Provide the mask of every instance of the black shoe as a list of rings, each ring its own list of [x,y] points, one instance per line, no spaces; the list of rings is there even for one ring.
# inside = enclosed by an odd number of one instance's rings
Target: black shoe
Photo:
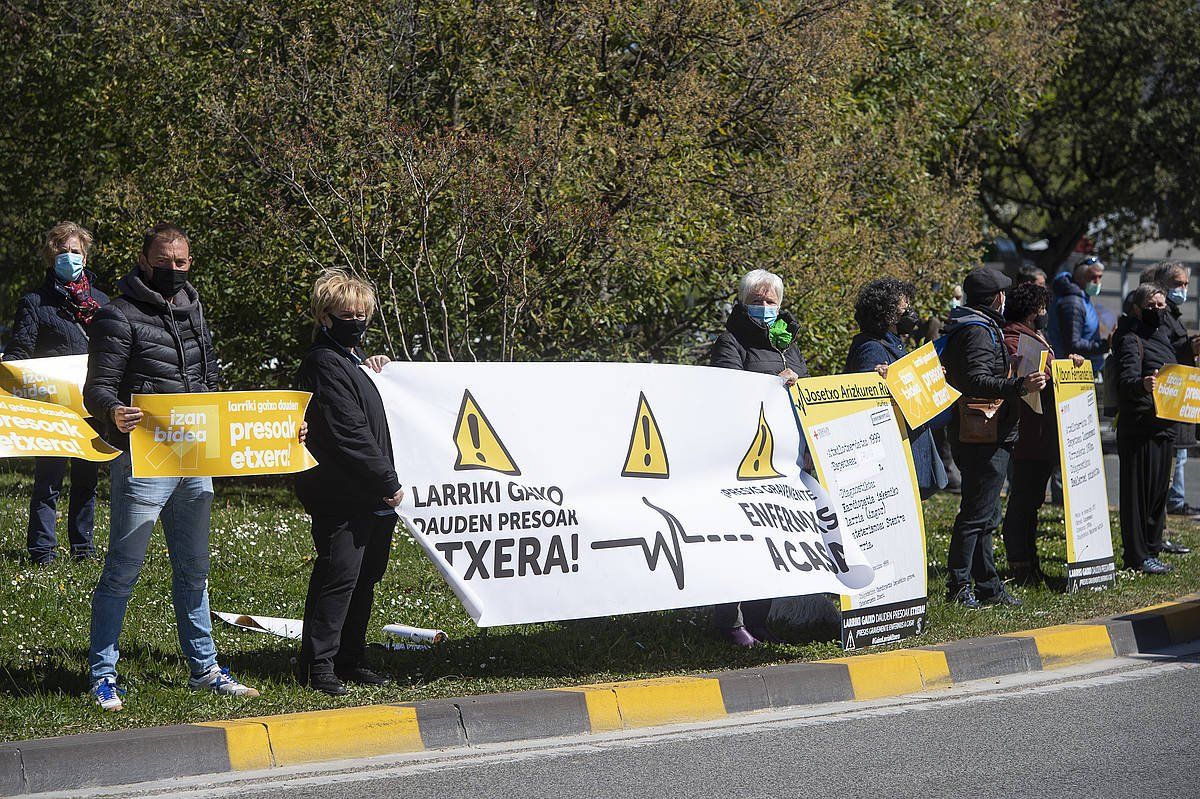
[[[995,605],[1017,607],[1022,606],[1022,601],[1009,592],[1002,586],[999,591],[994,595],[982,598],[983,605]]]
[[[374,686],[380,686],[388,684],[389,680],[361,666],[354,667],[335,667],[335,676],[343,681],[361,685]]]
[[[968,584],[955,589],[950,589],[947,594],[947,601],[951,603],[960,605],[965,608],[970,609],[980,609],[982,605],[975,595],[973,589]]]
[[[1183,555],[1191,552],[1191,548],[1169,540],[1163,539],[1160,549],[1161,553],[1176,555]]]
[[[1200,509],[1186,503],[1175,508],[1168,508],[1167,515],[1186,517],[1194,521],[1200,520]]]
[[[1036,563],[1017,563],[1013,562],[1009,564],[1012,583],[1017,586],[1022,587],[1035,587],[1045,583],[1045,576]]]
[[[328,672],[316,672],[308,674],[307,685],[314,690],[319,691],[331,696],[342,696],[347,694],[348,690],[345,685],[335,674]]]

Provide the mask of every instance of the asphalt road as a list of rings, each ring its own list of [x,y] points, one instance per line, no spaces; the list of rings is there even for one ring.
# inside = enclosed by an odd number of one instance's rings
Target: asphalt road
[[[502,799],[599,797],[845,797],[946,799],[966,797],[1141,797],[1195,799],[1200,795],[1200,656],[1191,654],[1167,659],[1119,659],[1066,672],[1022,675],[970,684],[917,697],[736,717],[723,722],[599,736],[337,764],[332,771],[276,773],[264,779],[213,784],[197,778],[126,795],[197,797],[275,797],[291,799],[433,799],[483,797]]]

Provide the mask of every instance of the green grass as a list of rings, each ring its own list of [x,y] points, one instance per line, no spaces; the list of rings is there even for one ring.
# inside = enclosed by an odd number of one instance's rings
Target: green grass
[[[485,630],[476,629],[413,539],[398,531],[388,572],[377,593],[370,639],[383,640],[381,625],[392,622],[446,629],[452,642],[432,652],[372,653],[373,665],[394,678],[394,684],[378,689],[355,688],[348,697],[333,699],[298,687],[289,670],[296,643],[216,624],[214,632],[222,662],[264,693],[258,700],[238,700],[191,693],[186,688],[187,671],[178,648],[170,600],[170,570],[161,533],[156,533],[127,616],[119,668],[128,692],[125,713],[105,714],[87,699],[86,661],[91,591],[99,575],[99,563],[74,564],[64,559],[47,569],[32,569],[23,556],[31,471],[26,461],[0,463],[0,693],[0,739],[7,740],[338,707],[719,670],[839,656],[835,630],[813,630],[805,642],[746,650],[733,650],[709,637],[707,611],[699,609]],[[212,524],[211,602],[214,609],[299,618],[312,557],[307,518],[283,483],[250,484],[219,480]],[[1068,595],[1042,590],[1019,592],[1027,603],[1020,609],[961,610],[942,601],[945,554],[957,498],[943,495],[927,504],[930,592],[928,633],[900,645],[913,646],[1074,621],[1124,611],[1194,591],[1200,584],[1200,554],[1173,559],[1177,572],[1164,578],[1122,574],[1111,590]],[[1048,508],[1043,518],[1042,559],[1047,572],[1064,577],[1065,538],[1059,508]],[[1200,529],[1173,523],[1172,538],[1200,548]],[[97,530],[107,531],[107,501],[99,502]],[[107,532],[99,532],[97,544],[103,552]]]

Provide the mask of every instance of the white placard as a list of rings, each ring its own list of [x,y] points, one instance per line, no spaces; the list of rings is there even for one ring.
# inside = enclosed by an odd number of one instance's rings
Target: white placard
[[[924,528],[916,477],[909,445],[901,433],[888,386],[872,373],[809,378],[798,383],[793,396],[818,472],[846,534],[856,542],[876,572],[876,579],[868,589],[842,597],[842,642],[847,650],[893,642],[924,631],[927,606],[927,579]]]
[[[1116,580],[1102,448],[1092,373],[1089,363],[1076,370],[1068,359],[1053,361],[1054,383],[1063,485],[1068,556],[1067,561],[1068,591],[1086,588],[1103,588]]]

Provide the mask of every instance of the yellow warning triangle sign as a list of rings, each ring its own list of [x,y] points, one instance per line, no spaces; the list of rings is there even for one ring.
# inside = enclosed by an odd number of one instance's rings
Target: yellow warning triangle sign
[[[640,393],[637,411],[629,445],[624,469],[621,474],[626,477],[657,478],[669,478],[669,463],[659,428],[644,393]]]
[[[760,413],[758,423],[758,429],[754,438],[738,469],[737,480],[771,479],[784,476],[773,467],[773,453],[774,445],[772,432],[766,420],[765,415],[764,405],[760,403]]]
[[[457,448],[457,459],[454,466],[455,470],[487,469],[515,476],[521,472],[469,390],[465,390],[455,426],[453,437]]]

